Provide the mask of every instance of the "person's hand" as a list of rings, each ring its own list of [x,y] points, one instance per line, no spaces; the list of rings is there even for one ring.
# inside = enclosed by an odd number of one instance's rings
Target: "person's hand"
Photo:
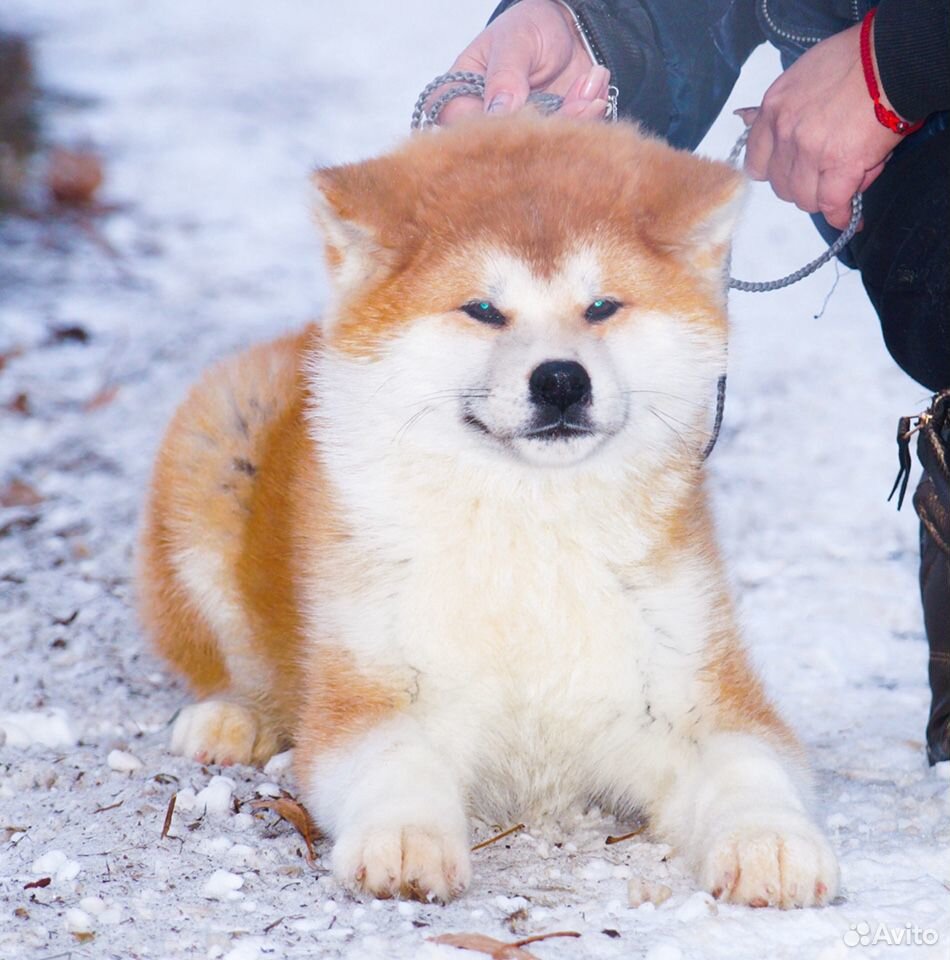
[[[441,112],[440,123],[449,124],[468,114],[482,111],[495,115],[509,114],[523,107],[530,92],[545,91],[561,95],[565,98],[559,114],[580,119],[603,119],[606,113],[609,78],[606,68],[592,64],[568,10],[553,0],[520,0],[495,20],[472,41],[453,63],[451,71],[469,71],[486,75],[485,102],[469,97],[459,97],[449,102]]]
[[[830,225],[842,230],[850,220],[852,195],[869,187],[902,137],[878,123],[864,79],[860,54],[860,24],[822,41],[803,54],[766,92],[761,107],[736,111],[750,127],[745,160],[745,171],[755,180],[769,180],[776,194],[809,213],[821,212]]]

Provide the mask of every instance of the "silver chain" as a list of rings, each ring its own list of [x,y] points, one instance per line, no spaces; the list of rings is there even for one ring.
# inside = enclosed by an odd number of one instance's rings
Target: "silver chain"
[[[438,76],[423,89],[414,106],[411,121],[411,129],[416,130],[438,126],[439,117],[446,104],[457,97],[470,96],[485,99],[485,76],[471,72],[454,72]],[[791,274],[772,281],[747,281],[729,278],[729,288],[747,292],[768,292],[789,286],[810,275],[839,254],[855,235],[862,216],[862,195],[856,192],[851,200],[851,218],[846,228],[829,248],[816,258]],[[527,99],[543,114],[548,115],[560,109],[564,99],[555,94],[535,91]],[[749,133],[747,128],[739,137],[729,156],[729,162],[737,167]],[[617,89],[610,86],[606,119],[614,122],[617,118]],[[435,91],[446,84],[454,85],[426,105]]]

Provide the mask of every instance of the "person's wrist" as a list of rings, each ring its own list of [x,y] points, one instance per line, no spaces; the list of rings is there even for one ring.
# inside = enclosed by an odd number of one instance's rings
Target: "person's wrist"
[[[914,132],[922,126],[922,122],[913,122],[901,116],[896,112],[888,99],[882,84],[876,56],[874,38],[874,20],[877,7],[873,7],[866,15],[860,29],[860,55],[866,88],[873,105],[874,116],[879,124],[902,137]]]

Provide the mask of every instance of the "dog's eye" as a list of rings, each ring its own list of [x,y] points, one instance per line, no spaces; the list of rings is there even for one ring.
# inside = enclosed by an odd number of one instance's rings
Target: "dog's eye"
[[[621,306],[620,302],[607,298],[599,298],[589,305],[585,312],[585,319],[592,323],[602,322],[614,314]]]
[[[461,306],[459,309],[471,317],[483,323],[498,326],[503,326],[506,322],[506,318],[494,305],[487,301],[472,301]]]

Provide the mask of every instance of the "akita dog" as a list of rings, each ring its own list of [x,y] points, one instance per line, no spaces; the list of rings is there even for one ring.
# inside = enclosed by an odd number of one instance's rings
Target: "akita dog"
[[[705,502],[702,462],[725,358],[728,243],[744,185],[734,169],[678,151],[626,124],[594,126],[522,114],[414,136],[387,157],[316,172],[317,206],[336,296],[322,324],[223,362],[206,375],[177,412],[160,451],[145,516],[139,579],[143,620],[159,651],[187,678],[198,698],[173,723],[172,750],[209,762],[257,763],[293,743],[300,795],[333,844],[332,869],[346,886],[379,897],[450,899],[470,882],[468,813],[505,825],[593,802],[624,816],[638,810],[692,864],[703,887],[731,902],[788,907],[824,904],[837,893],[838,869],[831,848],[809,812],[808,775],[799,745],[770,704],[739,640]]]

